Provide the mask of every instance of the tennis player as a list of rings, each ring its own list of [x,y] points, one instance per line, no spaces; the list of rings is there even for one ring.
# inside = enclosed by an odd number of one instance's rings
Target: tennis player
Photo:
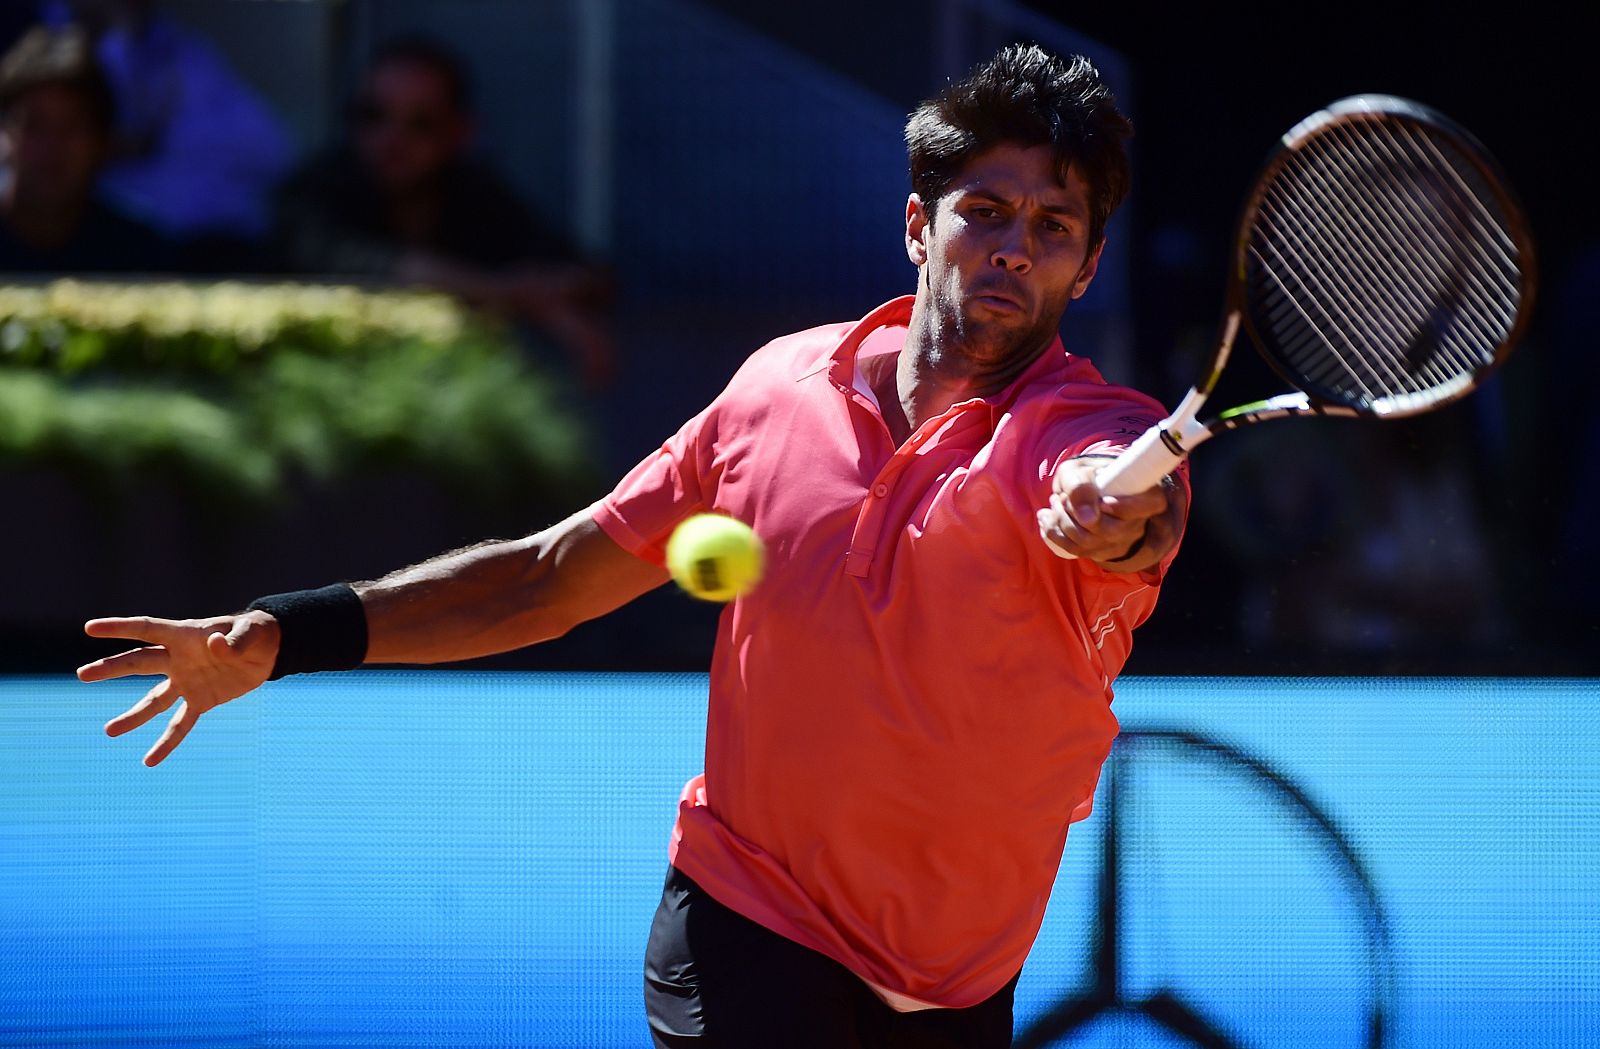
[[[1110,708],[1113,684],[1176,549],[1187,506],[1187,482],[1176,476],[1143,493],[1114,499],[1097,490],[1096,469],[1165,412],[1151,398],[1106,383],[1086,359],[1067,353],[1057,333],[1064,310],[1092,285],[1109,217],[1128,188],[1127,124],[1089,61],[1013,46],[913,112],[906,129],[913,189],[905,210],[905,248],[917,271],[916,291],[856,320],[783,336],[752,354],[722,393],[594,505],[535,535],[460,550],[374,581],[260,598],[244,613],[195,620],[99,619],[87,633],[148,644],[81,668],[84,681],[147,673],[164,679],[105,730],[115,737],[177,706],[146,764],[166,759],[204,712],[285,674],[377,663],[427,664],[477,657],[550,639],[665,582],[664,542],[694,512],[721,511],[752,524],[769,551],[766,580],[722,613],[713,657],[705,771],[685,787],[669,845],[670,871],[648,944],[644,991],[657,1046],[1008,1046],[1015,982],[1041,922],[1070,823],[1086,816],[1118,724]]]

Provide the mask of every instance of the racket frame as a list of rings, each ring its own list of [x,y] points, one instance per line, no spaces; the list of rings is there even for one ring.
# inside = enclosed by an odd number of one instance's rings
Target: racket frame
[[[1257,175],[1236,222],[1232,257],[1219,340],[1204,378],[1187,392],[1174,411],[1144,434],[1097,474],[1097,482],[1105,495],[1129,495],[1149,489],[1179,465],[1194,448],[1217,434],[1267,420],[1296,416],[1318,416],[1398,418],[1430,411],[1466,396],[1506,359],[1527,328],[1537,285],[1535,254],[1524,211],[1491,155],[1470,132],[1441,113],[1413,101],[1389,95],[1365,94],[1341,99],[1302,120],[1281,137]],[[1319,389],[1295,374],[1265,347],[1271,344],[1257,329],[1246,304],[1249,253],[1258,212],[1274,178],[1291,156],[1333,121],[1419,121],[1457,140],[1456,152],[1475,166],[1507,221],[1507,231],[1516,248],[1520,295],[1512,327],[1486,364],[1430,391],[1428,396],[1386,397],[1362,408],[1345,402],[1335,392]],[[1292,391],[1230,409],[1207,422],[1198,421],[1198,413],[1215,388],[1242,326],[1262,357]]]

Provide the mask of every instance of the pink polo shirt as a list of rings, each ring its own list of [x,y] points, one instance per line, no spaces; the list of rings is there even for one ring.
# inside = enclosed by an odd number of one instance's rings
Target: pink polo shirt
[[[912,309],[910,296],[885,304],[858,323],[826,326],[778,339],[751,355],[719,397],[630,473],[594,508],[595,521],[626,550],[660,565],[675,525],[694,512],[721,511],[749,523],[767,545],[763,583],[722,612],[712,661],[705,773],[685,788],[670,848],[670,861],[731,909],[852,969],[898,1007],[974,1005],[995,993],[1021,968],[1042,920],[1070,822],[1088,816],[1101,765],[1117,732],[1111,685],[1130,651],[1131,632],[1153,609],[1162,570],[1120,575],[1054,555],[1038,535],[1034,511],[1047,503],[1053,470],[1066,457],[1121,448],[1166,413],[1153,399],[1105,382],[1086,360],[1066,354],[1059,341],[1000,395],[958,403],[895,447],[870,392],[857,383],[857,353],[899,352]]]

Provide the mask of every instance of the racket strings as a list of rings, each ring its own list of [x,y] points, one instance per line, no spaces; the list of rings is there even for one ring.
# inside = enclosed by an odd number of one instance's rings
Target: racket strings
[[[1450,140],[1439,141],[1424,127],[1399,121],[1334,121],[1289,155],[1262,192],[1248,246],[1249,292],[1257,332],[1286,367],[1343,401],[1367,407],[1386,400],[1400,407],[1450,396],[1493,360],[1515,325],[1522,282],[1516,242],[1492,189]]]
[[[1337,251],[1306,243],[1294,222],[1286,222],[1252,252],[1278,293],[1266,296],[1271,329],[1278,334],[1283,351],[1297,368],[1320,386],[1354,384],[1365,399],[1374,401],[1386,389],[1405,386],[1403,371],[1389,363],[1388,357],[1372,353],[1370,347],[1395,344],[1402,334],[1394,318],[1399,314],[1392,300],[1381,313],[1369,307],[1381,290],[1367,286],[1363,274],[1392,261],[1360,257],[1347,245],[1338,245]],[[1356,266],[1332,263],[1331,259],[1354,257]],[[1352,294],[1362,295],[1367,306],[1355,303]]]
[[[1462,251],[1460,241],[1448,244],[1416,206],[1413,189],[1423,174],[1432,179],[1432,172],[1419,172],[1391,149],[1386,156],[1374,158],[1369,151],[1354,169],[1348,134],[1341,150],[1323,150],[1319,160],[1335,165],[1332,179],[1315,165],[1307,168],[1326,195],[1339,186],[1333,218],[1349,230],[1348,216],[1354,214],[1364,227],[1359,236],[1336,246],[1335,258],[1354,257],[1361,265],[1342,267],[1344,279],[1377,272],[1388,277],[1390,295],[1375,297],[1370,278],[1355,294],[1336,294],[1344,289],[1338,281],[1325,281],[1330,305],[1340,305],[1338,320],[1349,326],[1352,310],[1371,298],[1414,331],[1447,296],[1452,264]],[[1368,362],[1374,383],[1406,389],[1405,372],[1418,370],[1400,354],[1380,354]],[[1449,364],[1449,375],[1474,366],[1471,356],[1462,357],[1459,339],[1443,338],[1444,364]],[[1326,232],[1334,229],[1324,214],[1308,224],[1305,208],[1299,208],[1297,218],[1306,228]],[[1384,339],[1368,325],[1362,333],[1374,346],[1396,345],[1393,339]],[[1432,383],[1446,377],[1439,366],[1421,369],[1420,379]],[[1409,243],[1410,250],[1392,251],[1392,230],[1398,230]],[[1428,188],[1433,204],[1449,207],[1451,202],[1440,201],[1437,185]],[[1468,281],[1464,286],[1469,295],[1482,289]],[[1398,301],[1410,300],[1408,309],[1397,310]],[[1419,299],[1416,288],[1427,289]],[[1353,359],[1347,352],[1340,359]]]
[[[1355,179],[1381,180],[1395,190],[1379,202],[1393,205],[1385,212],[1376,215],[1371,205],[1377,198],[1370,192],[1364,194],[1345,191],[1346,205],[1364,208],[1377,237],[1385,237],[1391,228],[1425,250],[1400,253],[1399,259],[1410,262],[1402,276],[1414,281],[1457,281],[1467,295],[1478,295],[1481,304],[1494,309],[1493,293],[1483,297],[1485,286],[1475,272],[1460,265],[1469,243],[1451,232],[1459,223],[1444,223],[1444,216],[1457,217],[1461,206],[1440,183],[1436,170],[1414,167],[1415,158],[1396,154],[1385,140],[1373,139],[1380,148],[1386,149],[1387,155],[1367,155],[1370,162],[1353,171],[1350,164],[1351,148],[1359,143],[1349,142],[1348,129],[1335,129],[1335,134],[1345,134],[1348,146],[1344,152],[1330,152],[1329,157],[1340,166],[1347,187]],[[1423,193],[1435,207],[1431,214],[1422,209],[1417,198]]]
[[[1416,308],[1415,296],[1401,295],[1396,303],[1393,288],[1380,286],[1372,279],[1373,264],[1357,258],[1347,246],[1351,235],[1347,229],[1345,242],[1331,242],[1321,231],[1320,217],[1308,215],[1295,194],[1276,191],[1272,197],[1288,215],[1289,221],[1278,223],[1264,245],[1270,260],[1252,246],[1266,273],[1277,283],[1283,299],[1271,311],[1274,321],[1281,325],[1288,309],[1300,314],[1309,326],[1288,348],[1298,359],[1320,339],[1334,356],[1316,369],[1316,378],[1326,382],[1339,368],[1347,372],[1369,398],[1378,396],[1373,385],[1386,388],[1405,381],[1403,372],[1390,368],[1371,386],[1362,380],[1362,353],[1353,340],[1358,338],[1372,345],[1390,344],[1404,337],[1396,318],[1402,307]],[[1301,303],[1314,298],[1320,289],[1326,289],[1326,300],[1322,304],[1331,324],[1317,326]],[[1369,300],[1388,295],[1388,308],[1382,311],[1361,308],[1356,300]],[[1281,273],[1295,279],[1295,289],[1285,285]],[[1286,254],[1279,241],[1288,241],[1293,254]],[[1388,362],[1380,357],[1374,363],[1385,366]],[[1268,214],[1268,223],[1277,216]]]
[[[1501,244],[1512,244],[1508,233],[1497,224],[1483,225],[1483,217],[1487,215],[1482,198],[1489,193],[1486,187],[1475,189],[1469,187],[1458,169],[1430,139],[1412,134],[1405,125],[1396,125],[1395,132],[1416,147],[1420,139],[1431,147],[1427,152],[1435,160],[1417,169],[1420,175],[1431,178],[1438,174],[1448,176],[1455,188],[1455,193],[1445,192],[1446,202],[1454,206],[1451,213],[1463,219],[1461,223],[1441,224],[1436,217],[1415,215],[1416,201],[1404,192],[1398,199],[1413,210],[1413,228],[1419,230],[1442,250],[1441,235],[1450,235],[1456,248],[1484,248],[1497,254],[1502,265],[1510,268],[1513,275],[1511,290],[1516,291],[1515,263]],[[1461,274],[1468,278],[1465,285],[1479,295],[1479,304],[1489,311],[1503,310],[1508,320],[1515,315],[1499,296],[1500,292],[1487,281],[1483,267],[1469,267]],[[1385,136],[1372,136],[1370,140],[1386,150],[1390,163],[1399,164],[1408,159],[1394,152],[1395,139]],[[1469,221],[1472,225],[1471,236],[1463,237],[1454,232]],[[1485,267],[1493,265],[1493,259],[1482,258]],[[1418,150],[1412,157],[1421,157]]]
[[[1443,273],[1411,256],[1383,251],[1386,242],[1373,235],[1371,224],[1359,214],[1360,200],[1344,200],[1348,206],[1333,213],[1344,237],[1338,242],[1325,235],[1326,216],[1310,214],[1300,204],[1301,194],[1283,192],[1275,187],[1274,199],[1293,215],[1278,232],[1301,250],[1291,260],[1275,252],[1282,269],[1293,271],[1294,265],[1309,265],[1330,295],[1329,312],[1334,313],[1335,329],[1360,338],[1371,347],[1403,345],[1409,335],[1397,317],[1425,315],[1434,308],[1431,300],[1414,290],[1420,285],[1438,287]],[[1374,385],[1389,389],[1402,388],[1408,383],[1406,363],[1378,353],[1369,362],[1378,373]],[[1360,372],[1349,362],[1364,360],[1360,348],[1346,340],[1347,353],[1339,353],[1337,362],[1327,362],[1317,377],[1325,380],[1334,363],[1348,369],[1369,398],[1377,395],[1370,385],[1359,381]],[[1429,385],[1446,381],[1460,369],[1458,364],[1448,372],[1430,361],[1416,371]],[[1377,264],[1356,254],[1363,247],[1383,253]],[[1402,279],[1380,283],[1373,274],[1399,271]],[[1384,310],[1365,309],[1361,303],[1383,299]]]
[[[1389,155],[1375,164],[1368,153],[1354,170],[1352,144],[1347,137],[1341,150],[1320,150],[1322,165],[1301,165],[1318,183],[1317,189],[1338,203],[1330,216],[1347,231],[1344,243],[1334,245],[1334,258],[1356,258],[1358,267],[1343,266],[1344,279],[1366,276],[1359,294],[1339,294],[1347,286],[1330,279],[1321,289],[1343,308],[1339,320],[1349,327],[1353,310],[1390,320],[1388,337],[1367,324],[1362,330],[1367,348],[1376,351],[1366,358],[1355,345],[1341,359],[1365,360],[1376,385],[1403,391],[1416,384],[1406,380],[1411,371],[1424,383],[1433,384],[1475,366],[1471,357],[1456,355],[1464,348],[1448,339],[1436,339],[1445,351],[1444,360],[1431,353],[1427,362],[1441,365],[1418,369],[1400,350],[1416,338],[1396,340],[1396,331],[1418,332],[1448,295],[1452,257],[1461,253],[1460,243],[1445,243],[1411,198],[1419,179],[1432,173],[1415,171],[1406,158]],[[1334,229],[1328,215],[1314,215],[1308,223],[1305,208],[1299,208],[1298,219],[1305,228],[1325,232]],[[1350,237],[1347,216],[1356,215],[1364,228],[1360,236]],[[1374,290],[1372,274],[1384,275],[1387,286]],[[1395,231],[1405,239],[1408,250],[1395,250]],[[1327,177],[1326,165],[1336,167],[1332,178]],[[1386,311],[1378,315],[1372,304]]]
[[[1390,182],[1397,191],[1392,195],[1400,212],[1395,217],[1399,225],[1414,238],[1426,241],[1431,250],[1402,254],[1401,258],[1412,263],[1409,274],[1412,279],[1427,277],[1444,284],[1447,290],[1452,282],[1458,284],[1463,294],[1476,297],[1479,305],[1492,312],[1500,307],[1491,290],[1485,287],[1476,268],[1462,267],[1461,262],[1473,243],[1454,234],[1452,224],[1442,223],[1440,213],[1430,215],[1422,211],[1412,190],[1414,186],[1428,184],[1431,191],[1440,188],[1433,183],[1435,172],[1427,169],[1407,170],[1400,167],[1409,158],[1392,156],[1378,159],[1378,176]],[[1444,211],[1454,214],[1458,202],[1450,199],[1439,199]],[[1413,295],[1432,308],[1433,300],[1425,296]],[[1407,179],[1396,179],[1396,170],[1406,171]],[[1359,206],[1367,202],[1357,196],[1353,203]],[[1378,236],[1383,236],[1380,217]],[[1402,288],[1413,287],[1400,282]]]
[[[1395,131],[1418,151],[1425,151],[1435,159],[1437,167],[1452,178],[1462,194],[1461,198],[1473,209],[1475,229],[1485,245],[1496,248],[1502,263],[1513,271],[1519,267],[1515,257],[1516,243],[1502,224],[1502,219],[1489,211],[1484,201],[1493,197],[1493,193],[1474,172],[1470,180],[1466,172],[1472,171],[1458,155],[1453,159],[1430,137],[1420,133],[1403,124],[1398,124]]]
[[[1354,382],[1367,399],[1376,399],[1378,393],[1362,379],[1362,372],[1354,362],[1359,359],[1355,348],[1340,336],[1340,332],[1358,326],[1348,317],[1329,317],[1322,321],[1308,313],[1303,303],[1308,299],[1302,282],[1296,280],[1297,287],[1289,287],[1280,273],[1296,278],[1294,267],[1269,243],[1267,247],[1274,259],[1270,261],[1253,246],[1249,249],[1261,264],[1261,272],[1275,284],[1279,294],[1275,303],[1269,306],[1268,317],[1274,330],[1292,332],[1292,337],[1283,348],[1292,360],[1302,361],[1302,373],[1319,385],[1330,385],[1343,376]],[[1322,359],[1307,350],[1314,350],[1317,344],[1331,357]],[[1296,331],[1291,313],[1299,317],[1302,330]],[[1340,352],[1339,343],[1344,341],[1348,352]],[[1269,263],[1274,260],[1284,264],[1277,268]]]
[[[1288,206],[1298,220],[1284,223],[1278,233],[1292,251],[1286,253],[1277,240],[1269,238],[1264,245],[1271,258],[1252,247],[1265,272],[1275,283],[1281,296],[1269,313],[1276,329],[1293,334],[1284,346],[1290,357],[1301,363],[1308,376],[1323,385],[1336,384],[1341,375],[1355,384],[1366,399],[1377,399],[1382,391],[1406,385],[1404,369],[1383,355],[1366,352],[1362,348],[1397,344],[1405,335],[1395,318],[1402,312],[1392,297],[1382,312],[1358,304],[1393,292],[1374,284],[1369,277],[1374,267],[1372,260],[1357,258],[1358,266],[1342,261],[1354,257],[1347,245],[1310,244],[1299,232],[1300,225],[1316,229],[1291,202]],[[1305,327],[1297,332],[1291,319],[1286,314],[1298,314]],[[1319,314],[1322,324],[1308,312],[1308,305]]]

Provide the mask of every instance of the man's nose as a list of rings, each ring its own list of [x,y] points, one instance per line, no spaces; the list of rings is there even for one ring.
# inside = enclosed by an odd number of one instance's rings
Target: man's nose
[[[991,254],[991,264],[999,268],[1018,273],[1024,273],[1031,268],[1032,251],[1025,231],[1013,226]]]

